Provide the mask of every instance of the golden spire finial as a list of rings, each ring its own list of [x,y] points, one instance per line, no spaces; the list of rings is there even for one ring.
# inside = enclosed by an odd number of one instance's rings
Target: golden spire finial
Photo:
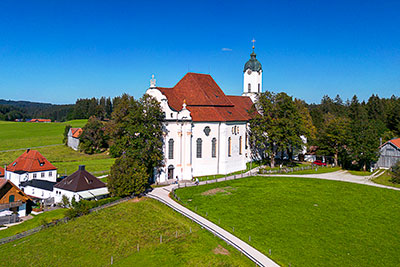
[[[253,44],[252,48],[254,51],[255,45],[256,39],[255,41],[254,37],[252,41],[251,41]]]

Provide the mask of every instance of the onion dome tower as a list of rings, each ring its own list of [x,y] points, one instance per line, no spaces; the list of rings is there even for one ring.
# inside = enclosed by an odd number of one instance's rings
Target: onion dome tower
[[[241,95],[245,96],[249,96],[252,100],[254,103],[256,99],[258,94],[262,92],[262,66],[260,62],[256,59],[256,55],[254,51],[255,46],[254,45],[255,40],[254,39],[252,40],[253,44],[252,49],[253,49],[252,53],[250,55],[250,59],[245,63],[243,72],[244,72],[243,94]]]

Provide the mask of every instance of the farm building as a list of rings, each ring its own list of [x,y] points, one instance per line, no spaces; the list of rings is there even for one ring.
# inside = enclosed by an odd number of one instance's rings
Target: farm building
[[[70,201],[73,197],[77,202],[81,199],[101,199],[109,194],[106,184],[101,181],[97,178],[85,170],[85,166],[81,165],[78,170],[69,176],[65,178],[55,185],[54,184],[53,194],[55,198],[55,202],[57,203],[62,201],[62,197],[63,195],[67,196]]]
[[[68,141],[67,145],[73,149],[77,151],[79,147],[79,138],[82,132],[82,128],[70,128],[70,129],[68,133]]]
[[[400,138],[396,138],[398,139],[393,139],[388,141],[382,145],[380,147],[380,151],[379,149],[380,156],[376,164],[377,169],[378,168],[391,168],[396,162],[400,160]]]
[[[26,122],[30,122],[43,123],[50,123],[51,121],[51,119],[32,119]]]
[[[30,204],[31,198],[28,196],[21,190],[10,181],[4,178],[0,178],[0,224],[5,223],[9,223],[13,221],[15,222],[16,216],[12,217],[12,214],[18,214],[18,216],[25,216],[29,213],[30,209]]]

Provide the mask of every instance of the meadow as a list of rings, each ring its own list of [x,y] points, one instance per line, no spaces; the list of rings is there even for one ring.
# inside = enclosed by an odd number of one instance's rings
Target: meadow
[[[85,165],[87,170],[97,176],[103,175],[108,173],[111,166],[115,160],[105,153],[100,154],[88,155],[74,150],[62,144],[64,130],[66,125],[70,125],[73,127],[83,127],[88,120],[75,120],[62,123],[36,123],[14,122],[8,122],[0,121],[0,166],[8,165],[24,152],[25,148],[31,148],[37,150],[55,166],[57,167],[59,175],[67,175],[71,174],[77,170],[79,165]]]
[[[0,246],[0,257],[4,266],[109,266],[113,257],[113,265],[124,266],[254,266],[252,262],[233,248],[196,224],[162,204],[152,199],[142,198],[141,201],[133,200],[81,217],[62,225],[51,227],[25,238]],[[159,242],[162,235],[162,243]]]
[[[282,177],[251,177],[236,180],[180,189],[175,191],[185,206],[214,222],[260,250],[281,265],[288,266],[400,266],[400,207],[398,203],[400,192],[391,190],[356,184],[325,180]]]

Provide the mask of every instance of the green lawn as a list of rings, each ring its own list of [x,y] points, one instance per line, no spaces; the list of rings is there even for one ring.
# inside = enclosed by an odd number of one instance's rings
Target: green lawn
[[[0,246],[0,257],[2,261],[2,266],[109,266],[112,255],[114,264],[118,266],[255,266],[245,256],[241,256],[239,252],[188,219],[180,215],[164,205],[154,200],[145,198],[139,202],[127,202],[81,217],[62,225],[51,227],[31,236]],[[220,254],[214,249],[218,249],[228,255]],[[160,235],[162,235],[162,244],[160,244]],[[138,243],[140,251],[136,252]]]
[[[0,230],[0,239],[6,237],[12,236],[17,234],[37,227],[44,224],[44,223],[48,223],[54,220],[60,219],[65,217],[65,209],[56,209],[56,210],[45,212],[37,215],[33,215],[34,218],[31,219],[3,230]]]
[[[86,124],[87,120],[75,120],[61,123],[37,123],[15,122],[0,121],[0,141],[0,151],[6,150],[17,149],[39,146],[58,144],[62,143],[65,126],[69,124],[73,127],[82,127]]]
[[[186,206],[211,220],[246,241],[252,236],[249,243],[268,255],[271,248],[271,258],[283,266],[400,266],[400,207],[398,203],[400,196],[398,191],[336,181],[282,177],[251,177],[248,178],[193,187],[178,189],[177,194]]]
[[[390,181],[392,178],[388,171],[387,170],[383,170],[384,173],[378,177],[372,179],[372,181],[378,184],[400,188],[400,184],[397,184],[393,183]]]
[[[35,147],[45,145],[53,145],[51,146],[35,148],[55,166],[58,168],[58,173],[62,175],[67,174],[71,174],[77,170],[79,165],[86,165],[87,170],[97,176],[108,174],[111,166],[115,160],[105,153],[99,154],[89,155],[75,151],[67,146],[61,144],[62,142],[64,129],[67,124],[77,127],[83,127],[87,120],[75,120],[63,123],[36,123],[8,122],[0,121],[0,138],[3,142],[0,143],[0,151],[28,147]],[[0,166],[8,165],[24,152],[24,150],[19,150],[15,151],[0,152]]]
[[[373,174],[373,172],[365,171],[361,171],[347,170],[347,172],[353,175],[362,176],[369,176]]]
[[[314,169],[303,170],[292,172],[289,173],[291,174],[317,174],[333,172],[341,170],[341,168],[339,167],[318,167]]]

